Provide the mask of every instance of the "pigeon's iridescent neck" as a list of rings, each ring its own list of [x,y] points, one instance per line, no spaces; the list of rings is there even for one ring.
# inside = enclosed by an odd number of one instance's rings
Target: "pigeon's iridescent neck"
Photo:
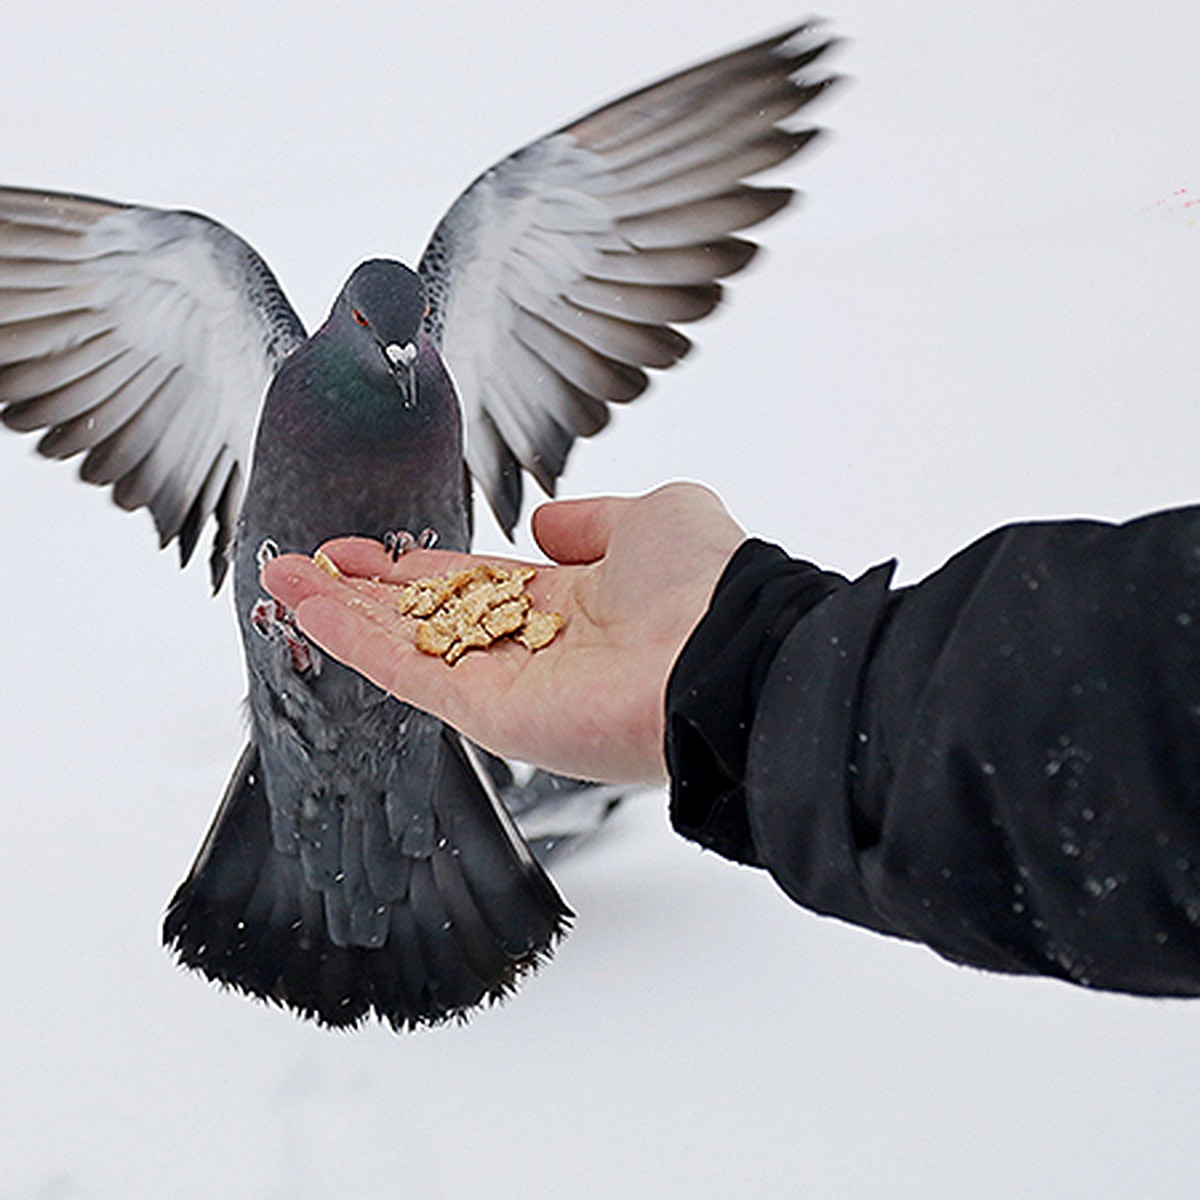
[[[436,375],[426,381],[427,372],[419,371],[415,401],[407,400],[388,371],[368,372],[356,354],[336,344],[309,342],[285,364],[271,388],[264,408],[263,424],[275,436],[297,449],[330,454],[393,458],[423,444],[425,448],[443,426],[457,429],[457,405],[452,392],[444,395]]]
[[[257,593],[257,569],[252,552],[268,536],[285,549],[307,553],[329,537],[352,533],[379,537],[386,529],[434,527],[445,545],[464,549],[469,539],[467,478],[462,457],[461,422],[456,394],[432,346],[417,364],[416,403],[407,408],[397,385],[386,379],[392,392],[370,384],[360,362],[351,370],[335,348],[309,342],[296,351],[276,376],[264,406],[240,521],[238,571],[249,604]]]

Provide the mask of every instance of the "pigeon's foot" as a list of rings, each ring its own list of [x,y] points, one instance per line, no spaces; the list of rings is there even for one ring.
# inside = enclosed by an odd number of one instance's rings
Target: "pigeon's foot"
[[[404,529],[386,531],[382,537],[383,545],[394,562],[414,548],[431,549],[437,544],[438,536],[436,530],[426,527],[417,536]]]
[[[256,563],[260,571],[265,567],[266,563],[278,557],[281,552],[277,543],[272,538],[264,538],[256,550]]]
[[[250,610],[249,617],[252,626],[258,634],[268,641],[276,641],[283,645],[288,653],[292,670],[299,675],[307,671],[318,672],[320,667],[320,654],[307,640],[297,627],[294,613],[278,601],[264,596],[256,601]]]

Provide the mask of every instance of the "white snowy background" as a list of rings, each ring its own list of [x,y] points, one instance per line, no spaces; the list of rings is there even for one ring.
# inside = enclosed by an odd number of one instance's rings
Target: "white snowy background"
[[[241,664],[227,597],[210,600],[202,568],[179,573],[173,552],[156,555],[151,529],[7,432],[0,440],[0,1200],[376,1197],[1189,1197],[1200,1173],[1200,1005],[1096,995],[1056,982],[986,976],[795,908],[765,877],[702,853],[668,831],[662,796],[650,795],[556,874],[579,919],[552,966],[470,1025],[399,1037],[378,1026],[336,1036],[183,974],[158,945],[159,914],[192,858],[240,745]],[[972,538],[1007,519],[1063,515],[1126,516],[1197,499],[1200,396],[1200,7],[1069,0],[844,0],[827,15],[848,39],[837,65],[853,78],[817,114],[835,136],[782,174],[808,197],[761,231],[770,253],[733,284],[731,306],[695,332],[696,354],[573,456],[563,492],[638,491],[675,476],[707,480],[748,528],[848,574],[895,554],[904,580],[919,578]],[[8,10],[0,43],[0,180],[200,210],[226,221],[264,253],[308,323],[316,324],[351,267],[371,253],[415,259],[440,214],[475,174],[512,149],[622,90],[804,16],[775,1],[607,0],[603,3],[74,4],[49,1]]]

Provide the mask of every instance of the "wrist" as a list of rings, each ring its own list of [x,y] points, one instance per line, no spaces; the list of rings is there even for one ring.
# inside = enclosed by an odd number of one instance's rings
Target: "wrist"
[[[664,757],[672,785],[671,818],[680,833],[742,861],[756,862],[745,811],[744,780],[758,697],[775,655],[792,627],[827,596],[847,583],[841,576],[791,558],[777,547],[753,538],[739,546],[716,585],[711,602],[676,659],[664,695]]]

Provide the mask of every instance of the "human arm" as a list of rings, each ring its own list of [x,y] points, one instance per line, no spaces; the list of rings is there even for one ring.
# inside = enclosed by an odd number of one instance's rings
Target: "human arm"
[[[981,539],[914,587],[892,590],[888,565],[850,583],[825,575],[826,596],[794,617],[785,610],[812,579],[778,551],[761,543],[744,544],[721,579],[709,611],[677,661],[667,698],[667,738],[675,828],[720,853],[764,866],[799,904],[887,933],[925,942],[950,959],[996,970],[1050,974],[1102,988],[1154,994],[1200,995],[1200,508],[1163,513],[1119,526],[1074,520],[1010,526]],[[773,629],[768,664],[752,655],[719,658],[733,635],[759,646]]]

